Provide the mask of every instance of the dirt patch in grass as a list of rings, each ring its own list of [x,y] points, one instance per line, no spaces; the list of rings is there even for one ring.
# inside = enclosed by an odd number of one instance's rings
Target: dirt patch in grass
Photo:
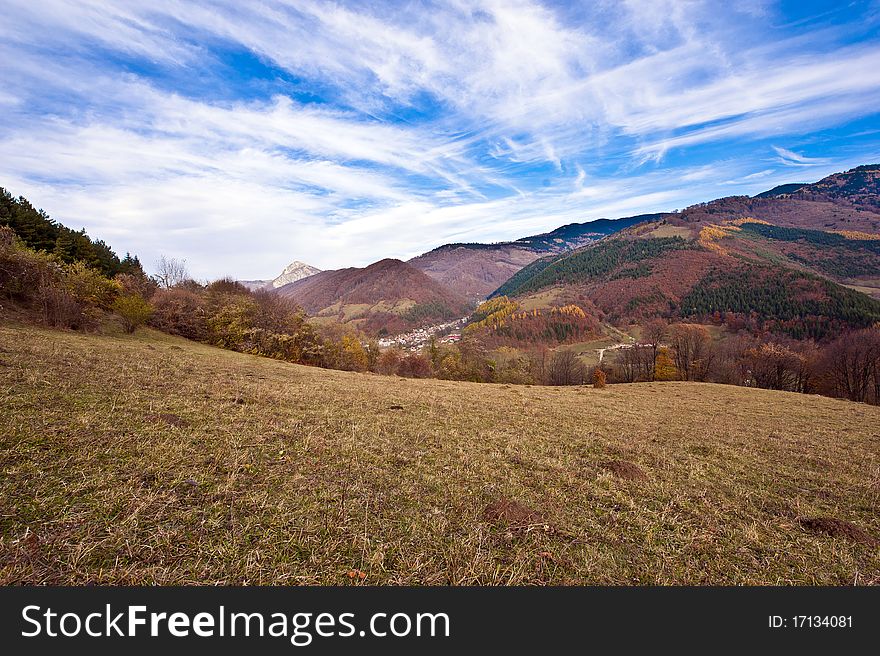
[[[636,481],[647,480],[648,476],[640,467],[631,462],[623,460],[611,460],[602,464],[602,467],[621,479]]]
[[[154,422],[161,422],[177,428],[186,428],[189,424],[186,420],[172,413],[155,413],[146,416],[146,420]]]
[[[140,477],[140,486],[144,488],[149,488],[156,487],[159,482],[159,477],[157,473],[153,472],[144,472]]]
[[[861,528],[850,522],[832,517],[806,517],[799,519],[799,523],[807,530],[814,533],[822,533],[837,538],[845,538],[861,544],[873,546],[880,544],[878,540]]]
[[[509,528],[522,527],[543,523],[543,518],[539,512],[515,500],[503,498],[490,503],[484,510],[483,516],[486,521],[497,526],[504,526]]]
[[[762,510],[769,515],[782,518],[790,519],[794,519],[798,516],[796,510],[789,504],[784,501],[771,501],[764,501],[761,505]]]

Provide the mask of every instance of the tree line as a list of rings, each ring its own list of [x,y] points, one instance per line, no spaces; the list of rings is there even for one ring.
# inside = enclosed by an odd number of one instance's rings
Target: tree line
[[[84,230],[76,231],[66,227],[53,220],[42,210],[36,210],[25,197],[14,198],[6,189],[0,187],[0,226],[9,226],[25,245],[36,251],[54,255],[61,262],[68,264],[80,262],[106,276],[111,278],[119,274],[142,274],[143,270],[138,258],[127,253],[120,259],[104,241],[91,239]]]
[[[667,325],[662,320],[654,320],[641,327],[641,341],[620,350],[617,356],[601,365],[611,382],[636,382],[662,380],[678,380],[719,383],[845,398],[854,401],[880,404],[880,325],[847,331],[831,341],[797,340],[784,335],[743,331],[716,341],[704,325],[683,323]]]

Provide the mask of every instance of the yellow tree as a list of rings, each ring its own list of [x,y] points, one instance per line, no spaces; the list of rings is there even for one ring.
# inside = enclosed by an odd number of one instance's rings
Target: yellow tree
[[[678,377],[678,373],[674,363],[670,356],[667,348],[661,347],[658,351],[654,369],[654,379],[658,381],[665,381],[674,380]]]

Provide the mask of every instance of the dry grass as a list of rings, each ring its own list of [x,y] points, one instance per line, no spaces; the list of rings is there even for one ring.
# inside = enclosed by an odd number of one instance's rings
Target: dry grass
[[[567,389],[410,380],[313,369],[219,350],[145,331],[131,337],[101,337],[0,325],[0,583],[228,584],[867,584],[880,582],[880,512],[880,408],[823,398],[704,384],[670,383]],[[619,476],[613,469],[637,471],[611,463],[629,463],[645,476]]]

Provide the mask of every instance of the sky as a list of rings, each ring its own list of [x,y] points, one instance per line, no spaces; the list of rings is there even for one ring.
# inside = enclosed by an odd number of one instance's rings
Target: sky
[[[570,223],[676,209],[722,196],[753,194],[782,183],[811,181],[862,164],[880,162],[880,1],[663,0],[378,2],[123,0],[0,0],[0,185],[47,211],[54,219],[139,256],[149,272],[161,255],[185,259],[194,278],[272,279],[293,259],[325,269],[365,265],[387,256],[406,259],[445,243],[515,239]]]

